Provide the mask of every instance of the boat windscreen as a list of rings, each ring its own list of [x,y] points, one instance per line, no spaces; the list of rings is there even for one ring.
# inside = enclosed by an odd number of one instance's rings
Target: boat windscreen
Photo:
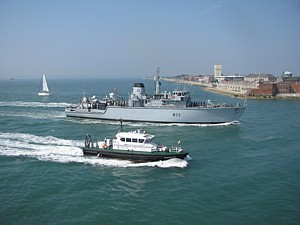
[[[150,138],[148,139],[146,139],[144,143],[149,143],[153,140]]]

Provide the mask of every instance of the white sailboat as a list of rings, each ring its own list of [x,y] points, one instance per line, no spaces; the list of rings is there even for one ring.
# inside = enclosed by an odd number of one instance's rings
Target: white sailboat
[[[50,94],[46,79],[45,75],[43,73],[42,80],[42,85],[41,85],[42,87],[38,94],[40,96],[49,96]]]

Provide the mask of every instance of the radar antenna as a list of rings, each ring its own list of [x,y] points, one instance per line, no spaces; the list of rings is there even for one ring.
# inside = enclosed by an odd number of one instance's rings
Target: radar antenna
[[[154,78],[154,87],[155,91],[154,94],[156,95],[160,93],[160,91],[161,81],[160,83],[161,78],[159,74],[160,72],[159,67],[157,67],[156,74],[156,76]]]

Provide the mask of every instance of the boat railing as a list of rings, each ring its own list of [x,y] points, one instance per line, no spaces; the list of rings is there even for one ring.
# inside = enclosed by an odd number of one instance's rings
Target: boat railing
[[[171,152],[181,152],[184,150],[180,147],[182,146],[173,146],[168,150]]]

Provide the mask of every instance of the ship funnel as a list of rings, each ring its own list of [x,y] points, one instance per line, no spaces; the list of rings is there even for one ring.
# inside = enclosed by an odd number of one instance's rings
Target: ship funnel
[[[145,88],[143,83],[135,83],[133,87],[133,92],[131,93],[137,96],[141,99],[143,95],[144,97],[145,93]]]

